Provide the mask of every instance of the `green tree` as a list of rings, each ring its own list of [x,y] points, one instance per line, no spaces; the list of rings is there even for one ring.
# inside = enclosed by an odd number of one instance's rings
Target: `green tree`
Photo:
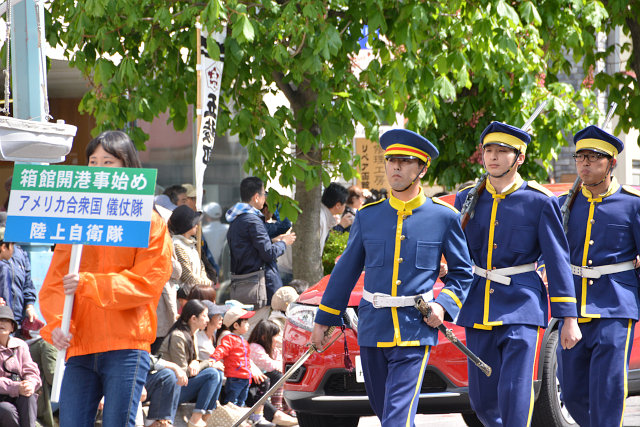
[[[593,83],[595,88],[609,92],[608,99],[619,103],[616,113],[619,119],[616,130],[621,130],[628,133],[631,128],[638,128],[638,123],[640,119],[640,87],[637,80],[640,75],[640,15],[640,2],[636,0],[605,0],[606,14],[604,18],[604,26],[603,31],[607,34],[612,34],[619,27],[626,40],[622,40],[601,52],[586,49],[583,65],[586,76],[585,85]],[[607,61],[616,50],[619,50],[619,58],[629,58],[620,64],[614,59],[614,66],[618,65],[619,69],[614,72],[605,69],[593,76],[593,71],[598,60]]]
[[[494,119],[520,126],[543,99],[550,98],[549,111],[533,124],[534,141],[528,149],[529,160],[521,170],[526,177],[546,179],[545,168],[564,142],[563,132],[572,133],[597,117],[594,93],[587,86],[575,89],[557,78],[566,68],[565,52],[577,45],[584,52],[593,50],[594,36],[607,16],[601,3],[576,0],[511,1],[413,0],[300,0],[296,1],[180,0],[88,0],[79,8],[75,0],[59,0],[51,3],[49,40],[52,45],[63,42],[73,65],[79,68],[93,85],[80,107],[97,117],[98,129],[120,127],[136,118],[149,120],[168,109],[176,130],[185,128],[188,104],[195,102],[195,21],[197,14],[212,32],[227,24],[221,110],[218,119],[218,133],[238,134],[241,144],[249,149],[246,170],[267,180],[278,179],[282,185],[296,188],[295,201],[270,192],[270,202],[283,201],[282,213],[294,219],[300,211],[295,227],[298,237],[294,252],[294,274],[313,283],[322,275],[319,228],[321,186],[340,176],[351,179],[359,160],[352,155],[352,142],[358,122],[371,140],[378,140],[380,124],[393,124],[399,115],[406,119],[406,127],[420,132],[440,147],[441,157],[432,164],[428,179],[450,186],[478,176],[481,168],[474,155],[482,129]],[[365,28],[373,59],[363,70],[355,70],[354,58],[358,53]],[[291,104],[270,114],[264,101],[265,93],[281,90]],[[146,137],[138,128],[130,130],[137,144],[143,145]],[[210,42],[210,55],[218,57],[218,47]]]

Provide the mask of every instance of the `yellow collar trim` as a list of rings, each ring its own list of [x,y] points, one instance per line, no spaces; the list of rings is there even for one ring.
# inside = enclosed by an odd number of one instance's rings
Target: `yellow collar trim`
[[[487,144],[494,143],[505,144],[518,150],[522,153],[526,153],[527,144],[520,139],[512,135],[506,133],[500,132],[494,132],[486,135],[483,141],[483,146]]]
[[[611,156],[616,157],[618,153],[617,148],[613,145],[603,140],[590,138],[579,140],[576,144],[576,152],[583,150],[596,149],[606,153]]]
[[[505,196],[510,194],[514,192],[518,189],[523,185],[524,181],[518,173],[516,173],[514,182],[511,187],[505,191],[501,193],[497,193],[497,192],[491,183],[489,178],[487,179],[486,188],[489,193],[493,195],[499,194],[501,196]]]
[[[611,182],[607,190],[604,194],[594,197],[590,190],[583,185],[582,190],[583,195],[590,201],[597,199],[601,199],[609,196],[617,192],[620,187],[616,177],[612,177]]]
[[[426,197],[421,187],[417,196],[407,202],[404,202],[393,195],[393,191],[389,199],[390,206],[399,211],[411,211],[416,208],[422,205],[426,201]]]

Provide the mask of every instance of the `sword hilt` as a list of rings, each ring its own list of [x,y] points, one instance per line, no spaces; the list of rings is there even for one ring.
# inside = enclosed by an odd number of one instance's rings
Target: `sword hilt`
[[[310,348],[312,348],[314,352],[318,353],[320,354],[324,352],[336,341],[339,336],[338,336],[333,340],[329,341],[322,349],[318,349],[313,343],[310,344]],[[330,326],[324,334],[325,337],[329,337],[332,335],[336,328],[336,326]]]
[[[491,367],[484,362],[461,342],[455,335],[451,329],[447,329],[444,324],[440,324],[437,328],[440,332],[442,332],[447,339],[470,359],[487,377],[491,376],[492,371]],[[432,311],[430,307],[421,295],[415,296],[415,307],[423,316],[428,318],[431,315]]]

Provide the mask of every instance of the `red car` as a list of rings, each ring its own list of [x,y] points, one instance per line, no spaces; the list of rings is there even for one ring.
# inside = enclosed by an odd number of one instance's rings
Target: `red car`
[[[345,352],[344,337],[340,337],[322,354],[314,354],[290,377],[285,385],[284,397],[297,414],[300,427],[356,427],[360,417],[374,415],[368,400],[359,363],[359,348],[357,342],[357,310],[361,299],[364,280],[364,272],[352,292],[344,317],[346,341],[351,361],[356,368],[351,373],[345,368],[344,357]],[[469,426],[482,426],[470,407],[467,388],[467,361],[465,356],[440,333],[438,345],[432,349],[421,390],[418,413],[460,413]],[[558,340],[557,319],[550,319],[548,329],[542,329],[534,378],[534,386],[536,397],[532,425],[548,427],[576,426],[560,400],[560,389],[556,376],[557,365],[556,352]],[[286,370],[293,365],[307,349],[315,315],[329,279],[327,275],[315,285],[300,295],[299,299],[290,305],[287,311],[288,320],[284,332],[283,357]],[[628,381],[629,395],[640,395],[640,329],[636,328],[630,362]],[[445,323],[461,341],[465,341],[464,328],[450,323]],[[545,186],[557,194],[568,189],[569,183]],[[440,198],[453,205],[454,194]],[[443,285],[439,280],[434,289],[437,294]]]

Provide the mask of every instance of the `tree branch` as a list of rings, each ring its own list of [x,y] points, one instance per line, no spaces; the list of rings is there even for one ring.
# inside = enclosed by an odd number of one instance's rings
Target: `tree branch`
[[[634,71],[636,80],[640,78],[640,23],[634,18],[629,17],[625,19],[630,31],[630,34],[634,48],[634,49],[630,57],[630,61],[632,70]]]

